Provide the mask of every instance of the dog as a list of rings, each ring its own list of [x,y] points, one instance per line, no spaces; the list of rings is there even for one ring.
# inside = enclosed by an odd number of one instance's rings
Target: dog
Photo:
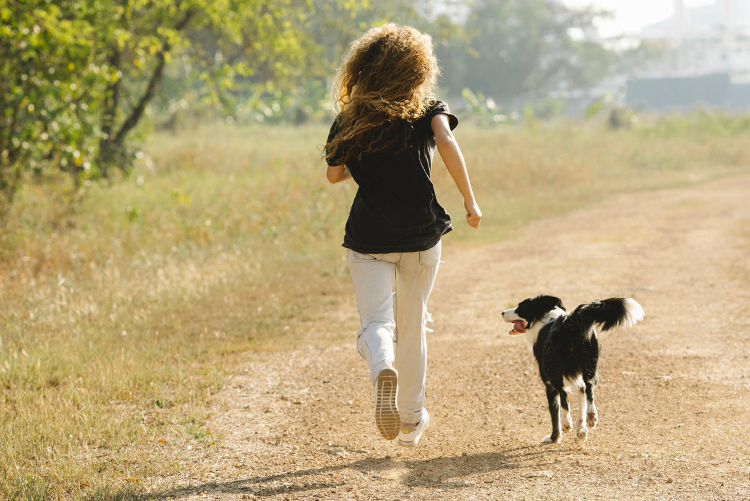
[[[560,443],[563,433],[572,430],[572,422],[568,400],[568,391],[577,391],[579,398],[579,417],[576,430],[578,441],[587,440],[588,430],[596,427],[598,416],[594,400],[594,390],[598,381],[597,366],[599,350],[596,328],[605,331],[619,327],[629,327],[644,318],[644,310],[633,298],[612,298],[580,305],[571,313],[567,313],[559,297],[542,295],[534,298],[525,299],[517,307],[503,311],[502,316],[505,321],[514,325],[509,334],[514,335],[524,334],[533,351],[546,392],[552,423],[552,433],[543,439],[543,443]],[[561,424],[561,407],[565,418]]]

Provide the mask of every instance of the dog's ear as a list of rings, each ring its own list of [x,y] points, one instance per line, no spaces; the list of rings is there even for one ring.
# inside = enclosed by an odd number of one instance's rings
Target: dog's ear
[[[565,311],[565,308],[560,298],[553,296],[545,295],[543,296],[539,296],[537,299],[541,300],[542,304],[543,304],[546,311],[550,311],[557,307]]]

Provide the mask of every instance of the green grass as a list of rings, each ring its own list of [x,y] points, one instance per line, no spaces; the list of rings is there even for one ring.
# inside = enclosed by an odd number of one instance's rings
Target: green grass
[[[146,147],[148,153],[131,177],[108,185],[92,185],[84,197],[70,206],[56,186],[30,186],[21,193],[11,222],[0,239],[0,499],[130,499],[138,489],[138,479],[155,470],[176,471],[186,443],[214,443],[204,425],[212,398],[227,374],[241,370],[241,355],[249,351],[282,350],[346,342],[356,328],[351,288],[341,243],[343,227],[355,189],[353,183],[327,184],[319,151],[328,129],[325,125],[296,128],[254,128],[202,127],[178,136],[158,135]],[[485,216],[478,232],[463,223],[462,201],[439,160],[434,175],[439,198],[454,216],[456,230],[448,238],[451,245],[480,245],[510,237],[524,223],[594,205],[619,192],[668,188],[750,171],[750,148],[741,118],[705,116],[674,118],[615,132],[596,125],[556,124],[525,128],[481,128],[463,124],[456,130]]]

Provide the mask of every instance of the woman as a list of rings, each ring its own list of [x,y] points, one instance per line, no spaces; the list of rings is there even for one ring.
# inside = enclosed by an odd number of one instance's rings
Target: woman
[[[452,229],[450,217],[437,200],[431,178],[432,158],[436,147],[464,199],[467,223],[478,228],[482,215],[473,193],[462,153],[452,133],[458,122],[445,103],[434,98],[434,89],[439,72],[430,37],[411,27],[388,24],[370,30],[352,43],[337,74],[333,90],[334,101],[339,113],[331,128],[326,145],[327,177],[332,184],[352,178],[359,186],[346,223],[344,241],[362,326],[357,337],[357,350],[367,363],[375,390],[375,421],[381,436],[405,446],[416,446],[429,423],[429,414],[424,407],[426,364],[426,322],[429,318],[426,306],[437,273],[441,252],[441,237]]]

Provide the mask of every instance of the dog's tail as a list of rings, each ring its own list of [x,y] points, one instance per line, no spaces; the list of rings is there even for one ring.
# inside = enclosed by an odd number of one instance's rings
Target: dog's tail
[[[643,319],[645,314],[641,306],[633,298],[610,298],[578,306],[574,312],[567,319],[578,324],[580,330],[586,338],[590,337],[594,327],[598,325],[601,330],[605,331],[619,327],[629,327]]]

